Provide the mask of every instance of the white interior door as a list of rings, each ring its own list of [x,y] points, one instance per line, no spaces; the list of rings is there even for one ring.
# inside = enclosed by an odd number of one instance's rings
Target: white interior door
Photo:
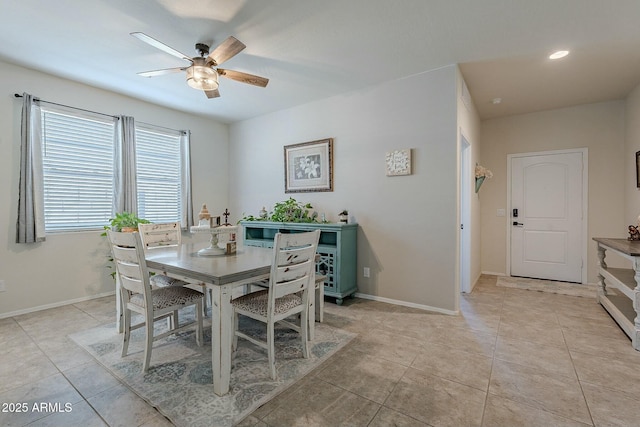
[[[511,276],[516,276],[582,283],[583,181],[583,153],[579,152],[564,153],[537,155],[529,155],[511,158],[511,254]]]

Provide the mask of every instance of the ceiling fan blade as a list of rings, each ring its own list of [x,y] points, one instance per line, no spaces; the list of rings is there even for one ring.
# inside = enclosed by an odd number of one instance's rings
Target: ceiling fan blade
[[[145,77],[151,77],[158,76],[180,72],[185,70],[187,68],[172,68],[168,69],[162,69],[136,73],[139,75]]]
[[[230,36],[223,42],[214,49],[208,56],[208,60],[214,61],[214,65],[219,65],[231,58],[237,54],[241,51],[247,47],[241,42],[234,37]]]
[[[269,79],[262,77],[242,72],[235,71],[231,70],[221,69],[217,69],[218,74],[221,76],[244,83],[245,83],[261,87],[266,87],[269,81]]]
[[[205,90],[204,92],[209,99],[214,98],[220,97],[220,94],[218,89],[214,89],[216,90]]]
[[[192,61],[191,57],[180,52],[153,38],[141,32],[133,32],[129,34],[148,44],[169,54],[174,56],[188,61]]]

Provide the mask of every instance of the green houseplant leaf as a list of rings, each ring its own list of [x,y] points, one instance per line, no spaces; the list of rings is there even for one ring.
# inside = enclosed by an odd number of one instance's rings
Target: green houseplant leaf
[[[151,222],[149,221],[138,217],[136,214],[128,212],[119,212],[121,213],[116,213],[114,218],[109,218],[109,225],[104,226],[105,229],[110,229],[116,231],[122,231],[123,229],[130,228],[137,229],[139,224],[147,224]],[[102,234],[106,236],[106,232]]]
[[[266,218],[259,218],[252,215],[245,216],[240,220],[249,221],[261,221],[284,222],[307,223],[314,223],[319,222],[317,218],[318,214],[314,210],[312,213],[313,206],[309,203],[303,204],[290,197],[289,199],[284,201],[275,203],[273,210]]]

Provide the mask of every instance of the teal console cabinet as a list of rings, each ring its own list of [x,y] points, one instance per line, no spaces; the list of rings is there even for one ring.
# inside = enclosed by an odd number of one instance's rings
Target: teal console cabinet
[[[250,246],[273,247],[274,238],[276,233],[292,233],[309,231],[318,229],[321,231],[317,253],[321,256],[316,265],[316,273],[328,276],[324,285],[325,295],[336,298],[336,304],[341,305],[344,298],[357,292],[356,278],[357,266],[356,260],[357,252],[357,224],[329,223],[282,223],[262,221],[241,221],[244,244]]]

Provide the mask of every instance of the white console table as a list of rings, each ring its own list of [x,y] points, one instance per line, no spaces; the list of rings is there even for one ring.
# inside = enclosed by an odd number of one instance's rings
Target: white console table
[[[640,350],[640,317],[638,312],[640,308],[640,241],[631,241],[619,238],[593,238],[597,243],[597,251],[599,264],[598,273],[598,301],[609,313],[632,340],[632,345],[635,350]],[[606,265],[605,258],[607,250],[614,251],[632,262],[632,268],[611,268]],[[616,289],[616,294],[607,291],[607,285]]]

